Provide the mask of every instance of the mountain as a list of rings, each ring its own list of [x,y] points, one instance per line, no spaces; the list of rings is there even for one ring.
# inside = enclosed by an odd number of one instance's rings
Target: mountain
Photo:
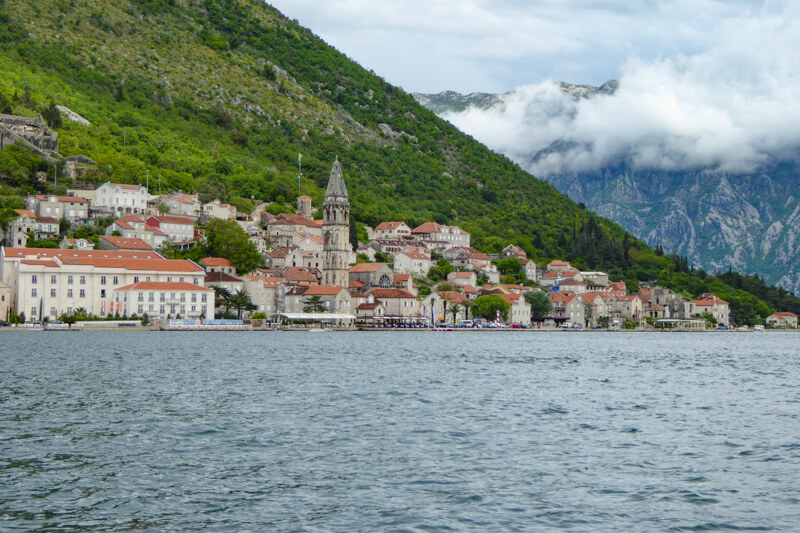
[[[755,171],[723,171],[711,168],[692,168],[671,171],[634,163],[629,156],[577,171],[558,170],[541,174],[545,180],[577,202],[614,221],[652,246],[658,246],[687,258],[690,264],[712,272],[723,272],[731,269],[758,275],[768,282],[800,294],[800,245],[796,242],[800,233],[800,195],[795,188],[800,169],[797,162],[770,160]],[[459,112],[481,110],[488,116],[503,109],[516,95],[514,91],[500,95],[483,94],[479,103],[464,106],[470,99],[449,93],[416,96],[418,101],[457,122]],[[554,158],[561,161],[591,153],[591,147],[575,141],[561,139],[543,147],[529,146],[514,150],[501,150],[531,172],[547,168],[546,162]],[[566,96],[576,101],[614,95],[620,85],[612,79],[599,87],[558,83],[557,88]],[[574,113],[575,108],[556,108],[558,113]],[[525,102],[529,109],[535,104]]]
[[[713,291],[732,303],[734,319],[751,322],[774,308],[800,311],[800,300],[786,303],[785,296],[747,278],[725,282],[689,268],[682,258],[661,256],[611,221],[600,217],[419,105],[413,97],[353,62],[300,25],[258,0],[0,0],[0,110],[33,118],[41,114],[63,122],[51,125],[59,135],[58,153],[66,157],[82,154],[98,163],[96,171],[73,183],[42,181],[53,170],[49,164],[11,146],[0,153],[0,214],[8,214],[31,191],[63,193],[67,185],[88,186],[106,181],[149,184],[150,190],[198,192],[204,200],[220,198],[244,210],[266,201],[273,212],[293,210],[294,198],[300,193],[309,195],[320,209],[332,162],[338,155],[350,195],[354,232],[365,238],[363,227],[387,220],[404,220],[413,226],[429,220],[458,225],[470,232],[475,247],[496,253],[509,243],[516,244],[541,261],[551,258],[568,259],[581,269],[601,269],[635,289],[640,281],[657,281],[694,296]],[[575,86],[576,95],[588,90]]]

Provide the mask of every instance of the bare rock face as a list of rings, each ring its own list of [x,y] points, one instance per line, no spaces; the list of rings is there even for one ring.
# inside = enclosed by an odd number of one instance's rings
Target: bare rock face
[[[653,246],[660,245],[665,249],[687,257],[692,265],[714,272],[732,269],[761,276],[767,283],[779,285],[800,295],[800,199],[796,193],[796,182],[800,169],[799,165],[776,165],[753,174],[718,174],[705,171],[675,172],[632,170],[623,165],[617,168],[582,174],[561,175],[547,178],[554,186],[601,215],[612,219]]]

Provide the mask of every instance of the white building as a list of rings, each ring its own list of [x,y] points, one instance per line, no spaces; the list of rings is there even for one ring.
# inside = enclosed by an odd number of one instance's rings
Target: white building
[[[171,282],[188,283],[202,287],[205,273],[201,267],[189,260],[168,260],[153,251],[65,250],[58,249],[11,248],[3,247],[0,251],[0,279],[11,287],[11,310],[18,314],[24,312],[28,319],[55,318],[65,313],[70,314],[81,307],[89,313],[102,317],[115,313],[116,290],[140,282]]]
[[[117,184],[106,182],[97,188],[94,192],[94,202],[91,208],[104,208],[115,212],[120,216],[128,214],[145,214],[147,207],[147,202],[148,196],[146,188],[140,185],[126,184]]]
[[[432,266],[431,255],[420,252],[400,252],[394,256],[394,264],[393,262],[394,271],[398,273],[407,273],[422,277],[426,277]]]
[[[236,207],[226,203],[221,203],[219,199],[216,199],[208,203],[202,205],[202,213],[212,218],[226,220],[236,220],[237,211]]]
[[[142,281],[118,288],[115,292],[116,312],[122,315],[130,316],[134,315],[141,316],[145,314],[149,317],[168,318],[184,318],[193,319],[214,317],[214,290],[186,282]]]

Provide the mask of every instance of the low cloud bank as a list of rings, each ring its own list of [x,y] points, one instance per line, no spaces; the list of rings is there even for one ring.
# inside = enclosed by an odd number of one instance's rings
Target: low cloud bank
[[[449,121],[497,151],[505,153],[539,176],[596,169],[625,160],[635,168],[674,170],[705,168],[729,172],[751,172],[771,161],[797,158],[800,146],[800,53],[800,7],[768,4],[752,17],[729,19],[715,28],[715,44],[705,51],[689,56],[646,62],[633,58],[626,63],[615,94],[576,100],[562,93],[554,81],[522,87],[505,96],[502,103],[488,110],[471,109],[445,116]]]

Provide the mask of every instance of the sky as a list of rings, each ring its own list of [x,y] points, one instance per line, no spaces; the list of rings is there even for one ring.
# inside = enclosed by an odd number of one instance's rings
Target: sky
[[[702,167],[731,171],[752,171],[774,157],[796,156],[800,135],[800,5],[796,1],[624,0],[425,0],[342,0],[334,3],[315,0],[271,0],[272,5],[311,30],[352,59],[409,92],[511,92],[498,108],[449,115],[445,118],[492,148],[509,156],[538,175],[597,169],[624,157],[635,166],[671,170]],[[612,78],[621,81],[615,96],[576,101],[560,93],[554,82],[599,85]],[[565,142],[574,148],[533,159],[555,141]]]

